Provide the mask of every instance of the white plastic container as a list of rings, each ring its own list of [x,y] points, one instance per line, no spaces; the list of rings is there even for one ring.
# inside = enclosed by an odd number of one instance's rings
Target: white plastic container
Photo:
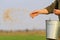
[[[58,27],[59,21],[53,20],[47,20],[46,23],[46,37],[52,39],[57,39],[58,28],[59,26]]]

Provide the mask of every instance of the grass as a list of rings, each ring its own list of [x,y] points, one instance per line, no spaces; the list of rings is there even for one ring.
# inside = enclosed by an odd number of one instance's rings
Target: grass
[[[0,40],[46,40],[45,36],[33,35],[23,35],[25,36],[20,35],[16,35],[14,36],[0,36]]]
[[[35,32],[32,34],[32,32],[28,32],[26,33],[24,32],[24,33],[22,32],[22,33],[20,33],[18,32],[16,33],[16,36],[15,33],[11,33],[15,35],[12,35],[9,33],[9,34],[4,33],[4,35],[3,34],[1,35],[1,33],[0,33],[0,40],[46,40],[46,36],[45,35],[41,35],[40,33]],[[23,34],[22,34],[23,33]],[[10,35],[9,34],[10,34]]]

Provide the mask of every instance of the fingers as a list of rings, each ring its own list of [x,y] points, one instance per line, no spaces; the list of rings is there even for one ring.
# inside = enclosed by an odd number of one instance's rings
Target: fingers
[[[56,9],[55,8],[53,12],[57,15],[60,15],[60,10]]]
[[[33,18],[39,15],[40,14],[40,10],[34,10],[34,12],[33,10],[31,14],[30,12],[30,16]]]
[[[33,18],[37,16],[38,15],[40,14],[38,12],[34,12],[29,15]]]

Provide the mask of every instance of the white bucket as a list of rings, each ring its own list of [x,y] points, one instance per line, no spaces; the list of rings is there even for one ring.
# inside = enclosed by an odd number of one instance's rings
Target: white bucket
[[[59,21],[53,21],[55,20],[51,21],[53,20],[47,20],[46,23],[46,37],[52,39],[57,39],[58,28],[59,26],[58,25]]]

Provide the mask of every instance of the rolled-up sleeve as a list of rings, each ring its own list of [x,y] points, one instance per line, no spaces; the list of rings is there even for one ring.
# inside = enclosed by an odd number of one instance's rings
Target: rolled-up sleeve
[[[47,9],[49,13],[53,13],[54,8],[55,10],[56,1],[54,1],[51,5],[45,8],[46,9]]]

